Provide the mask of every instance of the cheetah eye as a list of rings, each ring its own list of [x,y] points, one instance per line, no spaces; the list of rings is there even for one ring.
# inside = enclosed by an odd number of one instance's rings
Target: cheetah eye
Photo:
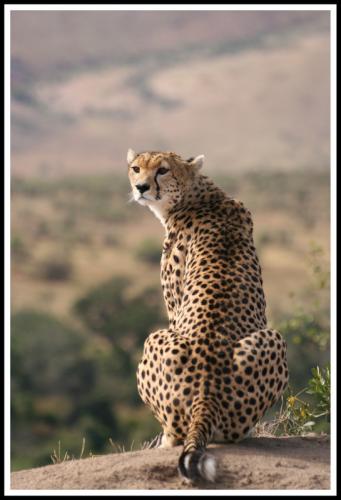
[[[132,168],[135,173],[139,173],[140,171],[140,167],[136,166],[133,166]]]
[[[157,171],[157,174],[163,175],[167,173],[170,170],[164,167],[160,167]]]

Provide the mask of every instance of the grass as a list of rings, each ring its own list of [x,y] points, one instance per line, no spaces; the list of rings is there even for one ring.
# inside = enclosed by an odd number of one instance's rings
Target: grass
[[[110,438],[109,437],[109,442],[111,446],[114,453],[123,453],[137,451],[145,450],[150,448],[150,444],[154,441],[153,440],[147,441],[142,442],[141,444],[136,447],[134,440],[131,442],[130,447],[126,449],[124,444],[116,443]]]
[[[72,460],[80,460],[86,458],[95,458],[99,454],[94,454],[90,451],[88,452],[88,456],[85,456],[85,450],[86,440],[83,436],[81,448],[78,458],[72,454],[67,450],[63,451],[60,440],[59,439],[57,448],[54,448],[52,453],[50,456],[51,460],[54,465],[63,463]],[[122,453],[137,451],[143,451],[141,450],[149,449],[154,440],[146,441],[142,442],[139,446],[136,446],[134,440],[131,443],[130,447],[126,449],[124,444],[121,444],[113,441],[112,438],[109,438],[109,442],[113,453],[117,454]]]
[[[66,449],[65,453],[62,453],[61,448],[61,442],[59,439],[58,443],[57,452],[55,448],[50,456],[53,463],[54,464],[59,464],[69,460],[73,460],[75,459],[74,455],[70,456],[68,451]],[[85,439],[83,436],[81,450],[78,459],[82,459],[83,457],[84,452],[85,448]],[[91,451],[89,455],[90,456],[92,456]]]

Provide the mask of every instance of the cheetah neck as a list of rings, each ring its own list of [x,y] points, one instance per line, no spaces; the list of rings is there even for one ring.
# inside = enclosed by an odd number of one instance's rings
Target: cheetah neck
[[[214,182],[207,177],[199,174],[184,193],[181,199],[178,203],[171,207],[167,215],[167,218],[165,222],[167,226],[172,224],[172,217],[181,212],[189,212],[192,210],[196,210],[201,206],[218,198],[222,199],[225,197],[225,193],[218,187],[214,183]]]
[[[174,204],[166,195],[162,200],[148,203],[149,208],[160,221],[165,228],[171,223],[172,216],[180,211],[193,209],[210,200],[215,196],[224,197],[224,193],[207,176],[199,175],[194,178],[189,186],[184,191],[180,199]]]

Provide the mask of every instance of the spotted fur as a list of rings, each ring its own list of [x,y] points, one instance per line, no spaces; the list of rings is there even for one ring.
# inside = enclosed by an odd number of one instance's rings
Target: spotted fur
[[[288,382],[288,373],[286,357],[286,344],[279,332],[267,327],[266,308],[261,271],[253,240],[253,225],[250,212],[241,202],[229,197],[210,180],[199,172],[203,160],[202,156],[185,160],[175,153],[147,152],[137,154],[130,150],[128,155],[129,175],[135,200],[149,207],[162,222],[166,231],[161,260],[161,283],[169,320],[169,327],[150,334],[145,341],[143,355],[137,371],[138,392],[163,427],[163,435],[160,446],[173,446],[183,443],[183,450],[179,463],[179,471],[183,477],[194,481],[199,478],[213,480],[216,474],[214,460],[204,452],[209,442],[216,436],[228,441],[236,442],[245,437],[263,415],[280,397]],[[142,184],[150,186],[141,197],[136,185]]]

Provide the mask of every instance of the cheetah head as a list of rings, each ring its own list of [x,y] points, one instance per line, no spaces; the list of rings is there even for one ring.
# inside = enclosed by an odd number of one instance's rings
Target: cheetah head
[[[128,174],[132,190],[132,199],[143,205],[148,206],[163,223],[169,210],[183,200],[184,197],[191,187],[196,176],[203,164],[204,156],[202,155],[185,160],[178,155],[172,152],[148,152],[136,153],[130,148],[127,155],[128,169]]]

